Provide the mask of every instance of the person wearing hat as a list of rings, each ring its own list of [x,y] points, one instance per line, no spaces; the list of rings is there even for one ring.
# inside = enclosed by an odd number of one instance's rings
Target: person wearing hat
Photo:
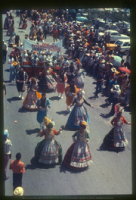
[[[13,197],[14,196],[23,196],[24,192],[24,189],[21,187],[16,187],[18,188],[15,188]]]
[[[35,158],[38,163],[46,164],[50,165],[53,164],[57,164],[57,163],[61,164],[62,160],[62,148],[60,144],[54,139],[55,135],[59,135],[61,133],[62,129],[61,127],[59,130],[60,131],[56,131],[54,127],[52,122],[49,122],[46,126],[46,128],[45,129],[40,131],[40,137],[44,136],[45,138],[45,139],[38,143],[35,149]],[[46,120],[43,121],[46,123]]]
[[[37,108],[38,108],[37,117],[37,121],[40,125],[40,129],[42,129],[42,123],[45,116],[47,116],[47,107],[49,107],[50,109],[51,105],[50,107],[50,103],[49,99],[46,98],[46,94],[44,93],[42,93],[42,97],[39,99],[38,100],[36,104]]]
[[[112,115],[114,115],[115,111],[114,108],[117,103],[119,103],[119,98],[121,93],[120,86],[116,84],[117,85],[113,85],[113,86],[110,91],[111,91],[111,94],[112,92],[114,96],[113,97],[113,102],[112,107],[110,113]]]
[[[72,169],[76,170],[80,170],[84,169],[89,166],[92,162],[92,158],[89,147],[88,142],[90,138],[89,137],[88,131],[87,128],[87,122],[85,121],[81,121],[80,124],[80,129],[76,132],[74,133],[72,137],[74,141],[74,143],[70,146],[65,155],[62,164],[63,164],[69,168]]]
[[[19,93],[19,98],[20,98],[24,99],[23,94],[25,90],[25,84],[27,83],[28,77],[27,73],[23,70],[23,68],[22,66],[19,70],[19,72],[17,72],[16,79],[16,83],[17,89]]]
[[[20,161],[21,157],[21,153],[19,151],[16,155],[16,160],[12,160],[10,164],[9,169],[11,169],[13,172],[13,191],[14,191],[16,187],[22,187],[22,179],[23,175],[25,172],[25,167],[24,163]]]
[[[9,178],[6,174],[7,172],[7,168],[8,162],[11,157],[11,148],[12,144],[9,138],[9,133],[7,129],[5,129],[4,132],[4,180],[7,180]]]
[[[90,118],[89,120],[89,116],[87,110],[84,105],[85,104],[93,108],[95,107],[89,103],[85,100],[84,93],[85,92],[81,90],[77,92],[77,98],[76,96],[72,103],[68,106],[68,109],[74,105],[74,107],[70,114],[68,119],[67,122],[66,126],[71,129],[75,129],[73,130],[79,129],[79,125],[81,120],[84,121],[86,121],[89,125]]]
[[[110,150],[117,151],[117,152],[120,151],[124,150],[126,145],[128,144],[128,142],[125,135],[123,128],[123,124],[125,123],[126,124],[131,125],[131,123],[126,121],[126,120],[122,115],[122,108],[119,106],[118,105],[116,110],[117,116],[112,119],[111,122],[112,126],[114,126],[114,128],[112,128],[108,134],[104,137],[103,144],[104,147]]]

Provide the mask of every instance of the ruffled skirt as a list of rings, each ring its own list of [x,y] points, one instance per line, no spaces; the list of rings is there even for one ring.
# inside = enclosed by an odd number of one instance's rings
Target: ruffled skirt
[[[90,152],[89,145],[85,142],[78,141],[78,142],[73,143],[69,148],[66,153],[64,157],[63,163],[68,167],[72,169],[82,169],[88,167],[92,162],[92,157]]]
[[[50,140],[45,140],[45,139],[43,140],[37,144],[37,147],[35,149],[35,156],[36,160],[40,163],[47,164],[55,164],[62,161],[62,148],[60,144],[55,140],[54,139]]]
[[[85,107],[83,106],[75,106],[70,114],[69,118],[68,119],[67,124],[66,126],[71,129],[79,129],[80,125],[79,125],[81,121],[86,121],[88,124],[90,120],[89,117],[89,116]]]

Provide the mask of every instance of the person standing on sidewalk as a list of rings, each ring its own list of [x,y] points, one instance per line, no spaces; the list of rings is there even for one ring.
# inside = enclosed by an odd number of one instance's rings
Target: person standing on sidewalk
[[[7,180],[9,177],[6,175],[8,162],[11,157],[11,148],[12,144],[9,138],[8,139],[9,135],[8,130],[4,130],[4,180]]]
[[[21,157],[21,153],[17,153],[16,156],[16,160],[12,160],[10,164],[9,169],[11,169],[13,172],[13,190],[14,192],[15,188],[20,187],[22,187],[22,181],[23,173],[25,173],[25,167],[24,163],[20,161]]]
[[[8,46],[4,41],[3,39],[3,65],[6,61],[6,59],[8,48]]]

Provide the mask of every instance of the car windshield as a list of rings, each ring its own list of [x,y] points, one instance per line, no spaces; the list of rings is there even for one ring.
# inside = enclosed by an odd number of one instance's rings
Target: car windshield
[[[120,45],[124,42],[120,41],[116,41],[115,43],[116,45]]]

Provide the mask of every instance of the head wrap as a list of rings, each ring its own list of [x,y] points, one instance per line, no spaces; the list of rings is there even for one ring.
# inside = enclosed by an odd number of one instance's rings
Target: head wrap
[[[9,137],[9,134],[7,129],[5,129],[4,132],[4,140],[8,139],[6,138]]]

